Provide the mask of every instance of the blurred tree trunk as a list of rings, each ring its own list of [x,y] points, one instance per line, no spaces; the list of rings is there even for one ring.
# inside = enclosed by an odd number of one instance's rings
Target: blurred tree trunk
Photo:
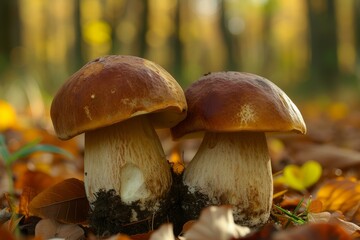
[[[273,17],[277,7],[277,1],[275,0],[269,0],[264,4],[263,9],[263,19],[262,40],[263,52],[262,67],[262,71],[266,77],[266,75],[271,75],[271,72],[274,66],[274,51],[272,46],[271,45],[271,37],[272,39],[271,32],[272,28],[271,27]]]
[[[354,21],[355,39],[356,57],[356,69],[360,69],[360,1],[356,0],[354,2]],[[360,71],[358,70],[357,70],[356,74],[359,78],[360,76]]]
[[[336,20],[334,0],[307,0],[308,15],[310,32],[311,59],[310,72],[312,83],[316,85],[311,87],[319,87],[325,90],[334,90],[338,84],[339,72],[337,50]]]
[[[228,71],[229,70],[239,70],[241,67],[241,53],[238,36],[232,34],[229,30],[228,24],[228,20],[226,16],[226,1],[224,0],[220,0],[220,5],[219,9],[220,15],[220,23],[222,35],[224,41],[227,54],[227,62],[225,65]]]
[[[181,83],[182,83],[183,74],[182,76],[183,68],[183,55],[182,57],[183,50],[183,46],[181,40],[180,32],[181,24],[181,0],[177,0],[176,3],[175,11],[174,24],[174,33],[172,37],[173,48],[174,50],[173,71],[172,71],[176,79]]]
[[[140,1],[142,5],[142,14],[140,14],[141,20],[139,26],[139,56],[144,57],[146,57],[147,47],[146,35],[147,33],[148,27],[149,7],[149,0],[140,0]]]
[[[74,22],[74,26],[75,38],[74,45],[71,52],[71,58],[69,59],[72,59],[70,68],[71,72],[74,72],[79,69],[84,65],[84,61],[82,48],[83,48],[82,44],[81,23],[80,18],[81,20],[80,9],[80,0],[76,0],[75,2],[74,0],[74,17],[73,15]]]
[[[0,63],[5,62],[5,64],[0,64],[0,67],[5,65],[9,60],[11,52],[15,47],[19,46],[20,42],[20,32],[19,13],[18,0],[1,0],[0,3]]]

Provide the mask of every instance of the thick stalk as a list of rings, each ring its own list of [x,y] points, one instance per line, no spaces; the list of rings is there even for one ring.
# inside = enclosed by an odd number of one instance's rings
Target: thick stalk
[[[239,132],[237,133],[206,133],[202,143],[197,153],[186,169],[184,175],[184,183],[189,187],[189,191],[193,193],[197,191],[206,195],[209,199],[209,205],[228,204],[233,206],[235,222],[249,226],[257,226],[265,223],[269,218],[272,200],[272,194],[273,188],[271,166],[265,134],[261,132],[257,133],[253,132]]]
[[[84,167],[85,177],[84,177],[86,192],[91,204],[96,198],[95,194],[101,189],[107,190],[114,189],[120,196],[122,201],[128,204],[138,200],[142,202],[158,200],[166,194],[171,185],[171,174],[159,139],[153,127],[146,117],[138,116],[117,124],[85,133],[85,158]]]

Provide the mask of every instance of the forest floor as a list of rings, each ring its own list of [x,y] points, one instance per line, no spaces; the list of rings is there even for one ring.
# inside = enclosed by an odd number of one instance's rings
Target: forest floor
[[[305,103],[302,110],[308,129],[306,136],[290,133],[271,133],[267,135],[269,151],[271,156],[274,182],[274,194],[272,211],[269,223],[259,229],[241,232],[228,215],[232,208],[222,206],[216,209],[204,209],[203,213],[204,217],[199,220],[188,222],[182,227],[183,233],[176,238],[189,239],[344,239],[360,239],[360,108],[350,107],[342,103],[333,103],[321,109]],[[83,139],[79,137],[66,141],[61,141],[52,133],[51,122],[47,120],[34,120],[25,114],[13,116],[9,109],[0,104],[0,110],[7,113],[6,118],[0,119],[1,144],[0,149],[0,239],[47,239],[51,238],[70,239],[98,239],[88,225],[87,216],[89,208],[83,185]],[[181,173],[198,148],[200,140],[173,142],[168,131],[158,131],[165,153],[175,172]],[[167,224],[161,229],[130,236],[120,235],[112,236],[111,239],[150,239],[152,234],[154,239],[175,239]],[[44,194],[36,203],[31,203],[38,194]],[[223,221],[209,222],[209,219],[226,219]],[[230,231],[228,226],[232,226],[238,230]],[[66,154],[64,150],[71,153],[72,157]]]

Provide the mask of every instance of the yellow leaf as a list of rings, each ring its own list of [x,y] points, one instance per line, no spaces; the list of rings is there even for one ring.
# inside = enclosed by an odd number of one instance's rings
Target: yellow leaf
[[[14,108],[8,103],[2,100],[0,100],[0,131],[6,130],[8,128],[16,125],[16,113]]]
[[[344,214],[346,219],[356,224],[360,224],[360,210],[359,206],[360,200],[360,182],[353,179],[337,178],[339,179],[332,179],[326,182],[320,186],[318,190],[315,194],[317,200],[321,201],[323,204],[323,210],[333,212],[338,211]]]
[[[284,182],[290,187],[296,190],[303,191],[317,182],[321,176],[322,172],[322,170],[321,165],[317,162],[313,161],[309,161],[300,167],[292,164],[285,167],[284,170]]]

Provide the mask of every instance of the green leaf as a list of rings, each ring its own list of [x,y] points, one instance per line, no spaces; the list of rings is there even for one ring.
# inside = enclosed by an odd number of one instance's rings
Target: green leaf
[[[4,162],[6,163],[8,160],[10,156],[10,154],[7,148],[4,135],[0,134],[0,151],[1,157],[2,157]]]
[[[39,145],[34,145],[35,142],[31,142],[33,143],[28,144],[12,154],[8,160],[8,164],[10,164],[18,159],[26,157],[36,152],[45,152],[59,154],[71,159],[73,158],[73,155],[69,152],[65,150],[55,146],[51,145],[45,145],[37,144]]]

